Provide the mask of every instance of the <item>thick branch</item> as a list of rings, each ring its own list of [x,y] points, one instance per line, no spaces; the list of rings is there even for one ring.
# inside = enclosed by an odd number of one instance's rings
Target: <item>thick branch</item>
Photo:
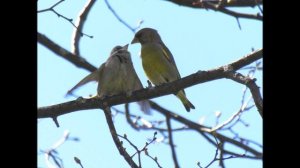
[[[261,16],[258,12],[258,14],[254,14],[242,13],[233,11],[228,9],[224,7],[212,5],[210,4],[206,4],[207,8],[214,10],[219,11],[234,17],[239,18],[243,18],[252,19],[261,20],[263,19],[262,14]]]
[[[87,69],[87,70],[92,72],[98,69],[89,63],[83,58],[77,55],[75,55],[63,48],[54,42],[44,35],[40,33],[38,33],[38,42],[43,45],[56,54],[69,61],[78,67],[81,68]]]
[[[168,83],[149,89],[143,89],[136,91],[135,90],[129,98],[124,95],[119,95],[108,97],[104,99],[97,98],[85,99],[82,98],[77,100],[55,105],[43,107],[38,108],[38,118],[44,118],[49,117],[53,118],[57,116],[76,111],[80,110],[84,110],[93,109],[103,108],[103,103],[109,106],[111,106],[126,103],[134,102],[142,100],[149,99],[175,93],[178,91],[188,87],[202,83],[219,79],[223,78],[227,78],[229,72],[235,71],[261,58],[262,58],[262,48],[244,57],[243,58],[225,66],[220,67],[212,70],[206,71],[201,71],[188,76],[176,81]]]
[[[233,16],[237,18],[244,18],[251,19],[262,20],[263,17],[259,14],[253,14],[241,13],[237,12],[227,9],[227,7],[253,7],[257,5],[262,5],[262,0],[237,0],[233,1],[215,0],[189,0],[167,0],[169,1],[176,4],[188,7],[195,8],[211,9],[217,11]]]
[[[262,4],[262,0],[233,0],[229,1],[215,0],[202,0],[202,4],[203,3],[206,1],[207,1],[213,4],[218,5],[216,4],[221,4],[225,7],[253,7],[257,5],[261,5]],[[180,5],[195,8],[204,8],[200,6],[194,4],[200,1],[198,0],[167,0],[167,1]]]

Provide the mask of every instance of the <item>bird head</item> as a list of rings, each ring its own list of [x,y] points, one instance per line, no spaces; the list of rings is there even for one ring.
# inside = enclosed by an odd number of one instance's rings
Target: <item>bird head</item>
[[[123,47],[118,45],[119,46],[114,47],[111,52],[110,55],[113,55],[117,53],[129,52],[127,51],[128,47],[129,44],[124,45]]]
[[[140,30],[135,34],[135,35],[133,40],[132,40],[131,44],[138,43],[144,44],[148,42],[150,42],[161,41],[160,37],[158,33],[155,29],[149,28],[144,28]]]

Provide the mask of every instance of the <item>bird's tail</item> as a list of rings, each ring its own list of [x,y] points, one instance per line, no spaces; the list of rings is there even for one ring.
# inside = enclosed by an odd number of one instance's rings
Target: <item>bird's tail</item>
[[[183,90],[180,90],[176,95],[181,101],[183,104],[187,112],[191,111],[189,110],[191,109],[195,109],[195,107],[187,98]]]
[[[137,102],[140,106],[141,111],[148,115],[151,115],[152,114],[151,107],[149,101],[150,100],[144,100]]]

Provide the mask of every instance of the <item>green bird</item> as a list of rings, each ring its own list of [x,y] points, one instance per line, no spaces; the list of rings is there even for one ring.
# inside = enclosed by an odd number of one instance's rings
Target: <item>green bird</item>
[[[142,89],[143,87],[141,82],[137,75],[132,62],[130,54],[127,49],[128,49],[128,44],[122,47],[118,46],[114,47],[111,52],[109,57],[106,62],[102,64],[99,68],[84,78],[77,84],[71,89],[67,93],[67,95],[71,95],[74,90],[83,85],[92,81],[98,82],[97,95],[98,96],[103,98],[107,96],[117,95],[123,93],[130,96],[133,91]],[[148,100],[144,100],[137,103],[141,106],[141,110],[147,114],[150,114],[150,105]]]
[[[174,59],[170,51],[162,41],[160,36],[156,30],[151,28],[143,28],[136,33],[133,40],[132,40],[131,44],[137,43],[141,43],[141,53],[142,65],[145,72],[147,76],[154,85],[160,85],[164,83],[171,82],[177,80],[181,78]],[[181,90],[175,94],[182,102],[187,112],[189,112],[191,108],[195,109],[194,105],[188,100],[185,94],[184,90]]]

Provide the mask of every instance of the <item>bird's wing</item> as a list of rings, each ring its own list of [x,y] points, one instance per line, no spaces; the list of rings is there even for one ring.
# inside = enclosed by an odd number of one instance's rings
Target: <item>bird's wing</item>
[[[84,78],[71,89],[68,91],[66,95],[68,95],[72,94],[73,91],[79,87],[88,83],[92,81],[97,81],[97,82],[99,81],[99,77],[101,74],[103,70],[104,66],[104,64],[102,64],[100,68],[88,75]]]
[[[176,72],[178,75],[178,80],[180,77],[181,79],[180,74],[178,70],[174,59],[171,52],[170,51],[164,44],[164,43],[161,42],[160,45],[162,46],[162,50],[164,55],[167,59],[173,66],[176,71]]]

